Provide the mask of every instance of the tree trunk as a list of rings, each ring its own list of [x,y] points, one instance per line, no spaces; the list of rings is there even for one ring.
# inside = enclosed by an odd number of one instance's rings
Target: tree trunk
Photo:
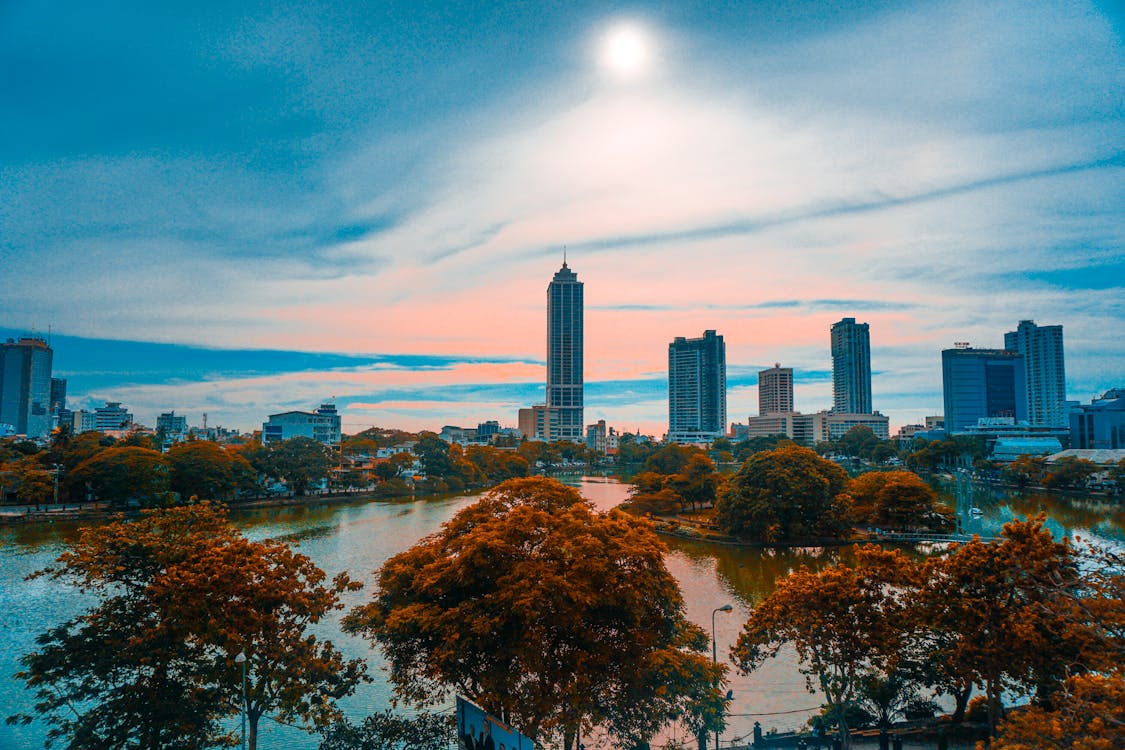
[[[837,711],[838,717],[838,733],[842,744],[843,750],[850,750],[851,746],[851,740],[850,731],[847,724],[846,713],[846,707],[844,703],[839,703]]]
[[[247,750],[256,750],[258,723],[261,713],[248,713],[247,720]]]
[[[955,710],[951,718],[951,723],[958,724],[963,722],[969,701],[974,687],[970,684],[963,691],[954,691],[953,695],[955,699]]]

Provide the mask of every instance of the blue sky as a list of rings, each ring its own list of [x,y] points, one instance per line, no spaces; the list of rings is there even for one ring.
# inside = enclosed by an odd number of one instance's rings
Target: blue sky
[[[587,286],[587,419],[661,432],[667,341],[715,327],[727,340],[731,420],[756,413],[755,370],[777,361],[797,368],[797,406],[808,411],[830,405],[828,325],[846,315],[871,323],[874,403],[898,425],[941,410],[940,350],[959,340],[992,347],[1023,318],[1065,325],[1069,396],[1084,400],[1125,380],[1125,52],[1123,12],[1118,4],[1080,2],[712,3],[90,3],[8,1],[0,7],[0,323],[9,332],[55,330],[56,369],[68,376],[74,401],[122,400],[147,422],[166,409],[250,429],[268,413],[337,397],[350,430],[374,424],[415,428],[496,418],[513,425],[516,410],[543,392],[544,289],[566,244],[571,264]],[[607,46],[625,28],[642,41],[639,66],[623,71]]]

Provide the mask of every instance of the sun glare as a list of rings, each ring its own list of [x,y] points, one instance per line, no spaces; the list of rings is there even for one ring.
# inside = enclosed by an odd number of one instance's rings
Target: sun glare
[[[648,69],[651,59],[651,42],[643,30],[632,24],[621,24],[610,29],[604,36],[601,47],[601,63],[611,74],[620,79],[634,79],[641,75]]]

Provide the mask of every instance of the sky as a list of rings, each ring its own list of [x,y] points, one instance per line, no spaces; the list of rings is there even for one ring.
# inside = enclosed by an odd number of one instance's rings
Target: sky
[[[870,324],[874,406],[899,426],[942,411],[940,350],[960,341],[997,348],[1022,319],[1064,326],[1068,397],[1083,401],[1125,382],[1125,14],[1119,3],[1075,2],[565,2],[103,2],[8,0],[0,4],[0,336],[51,332],[56,376],[67,378],[72,409],[120,400],[144,423],[171,409],[198,423],[253,429],[270,414],[336,399],[347,433],[373,426],[430,429],[494,419],[514,427],[518,408],[544,399],[547,285],[564,255],[585,285],[586,419],[658,435],[667,429],[667,344],[714,328],[726,338],[730,421],[757,414],[756,372],[777,362],[795,369],[795,407],[809,412],[831,406],[829,325],[845,316]]]

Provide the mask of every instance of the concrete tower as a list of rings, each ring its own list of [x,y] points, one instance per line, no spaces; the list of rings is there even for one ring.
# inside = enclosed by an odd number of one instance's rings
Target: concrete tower
[[[547,367],[546,402],[548,423],[546,438],[550,440],[584,441],[584,370],[583,349],[584,343],[583,300],[584,286],[564,260],[562,267],[554,276],[547,289]]]

